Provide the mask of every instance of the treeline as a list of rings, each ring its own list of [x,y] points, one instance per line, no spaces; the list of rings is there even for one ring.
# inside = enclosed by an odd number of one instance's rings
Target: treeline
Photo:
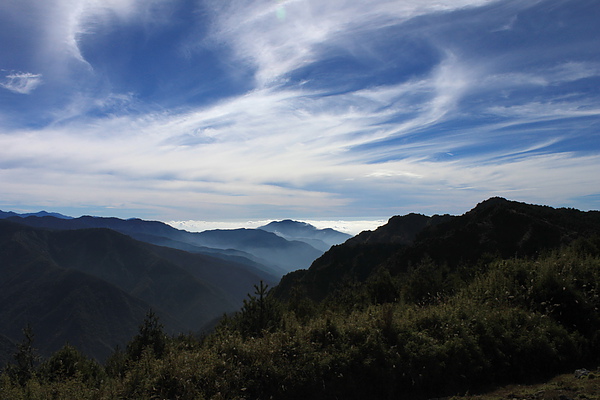
[[[451,269],[426,258],[397,276],[382,268],[365,282],[344,282],[323,301],[314,303],[300,292],[292,293],[286,302],[277,301],[264,284],[258,284],[239,312],[222,320],[213,333],[201,338],[191,335],[167,337],[154,313],[148,314],[138,333],[123,350],[117,350],[102,366],[68,345],[43,362],[36,356],[33,334],[28,328],[11,364],[0,376],[0,397],[14,399],[297,399],[431,398],[481,390],[494,385],[540,379],[556,373],[598,365],[600,352],[600,238],[578,239],[568,247],[529,259],[488,260]]]

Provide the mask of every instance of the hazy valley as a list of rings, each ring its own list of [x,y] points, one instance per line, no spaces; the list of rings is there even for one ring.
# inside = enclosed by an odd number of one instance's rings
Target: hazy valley
[[[351,236],[331,230],[319,230],[309,225],[287,220],[261,229],[218,230],[192,233],[175,229],[161,222],[92,217],[72,218],[43,212],[35,215],[21,215],[5,212],[0,220],[0,245],[4,278],[1,283],[2,307],[0,311],[0,331],[9,346],[20,339],[22,327],[30,323],[39,338],[37,345],[46,357],[68,342],[76,346],[86,354],[99,360],[105,360],[118,344],[122,348],[135,333],[147,310],[153,309],[163,322],[167,333],[199,333],[211,327],[222,315],[236,311],[256,283],[262,281],[274,287],[283,274],[295,269],[305,268],[333,244],[342,242]],[[1,360],[5,363],[10,352],[5,347]],[[274,226],[278,228],[276,233],[268,231]]]

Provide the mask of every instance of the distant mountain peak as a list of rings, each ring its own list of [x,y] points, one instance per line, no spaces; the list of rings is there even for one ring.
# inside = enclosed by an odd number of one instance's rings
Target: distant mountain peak
[[[293,219],[285,219],[283,220],[277,221],[273,221],[266,225],[267,226],[289,226],[306,227],[312,229],[317,229],[316,227],[306,222],[291,220]]]
[[[274,233],[288,240],[293,240],[302,241],[320,250],[325,251],[334,245],[341,244],[352,236],[329,228],[319,229],[309,223],[288,219],[278,221],[274,221],[257,229]]]
[[[73,217],[54,212],[48,212],[44,210],[41,211],[36,213],[26,214],[24,215],[31,216],[43,217],[48,216],[63,219],[73,219]]]

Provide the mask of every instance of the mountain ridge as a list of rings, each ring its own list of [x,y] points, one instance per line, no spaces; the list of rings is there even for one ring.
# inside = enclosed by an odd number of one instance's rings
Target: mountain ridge
[[[138,240],[163,246],[171,247],[193,252],[228,258],[232,256],[239,257],[237,261],[242,263],[244,258],[248,260],[246,264],[251,268],[258,268],[268,272],[272,275],[279,277],[292,270],[309,267],[311,262],[325,251],[317,249],[304,242],[295,240],[288,240],[266,230],[250,229],[210,230],[201,232],[190,232],[174,228],[169,225],[159,221],[148,221],[135,218],[126,220],[113,217],[99,217],[85,216],[69,219],[61,219],[49,216],[29,216],[25,217],[17,216],[10,216],[5,219],[35,227],[65,230],[92,228],[108,228],[130,236]]]
[[[53,212],[48,212],[43,210],[38,212],[32,213],[18,213],[10,211],[4,211],[0,210],[0,219],[4,218],[13,217],[23,217],[23,218],[31,216],[42,217],[47,216],[51,216],[56,218],[65,219],[71,219],[74,217],[67,216],[59,213]]]
[[[24,229],[17,224],[7,221],[0,221],[0,247],[2,262],[0,268],[3,278],[0,282],[0,303],[4,305],[0,311],[0,334],[17,344],[21,338],[21,329],[30,324],[41,337],[37,345],[43,354],[48,354],[64,344],[64,340],[78,346],[86,353],[101,359],[109,355],[112,351],[114,346],[128,339],[136,327],[136,320],[142,318],[149,305],[100,279],[81,272],[63,268],[49,258],[44,256],[43,232],[39,232],[32,228]],[[115,311],[105,314],[101,325],[87,318],[97,312],[110,309]],[[106,326],[112,326],[116,328],[106,332]]]
[[[388,270],[393,275],[401,274],[430,258],[436,265],[445,265],[450,269],[456,269],[463,263],[476,263],[483,257],[492,255],[507,258],[518,256],[533,257],[548,249],[568,244],[576,238],[600,234],[600,212],[532,205],[499,197],[494,197],[477,204],[474,208],[460,216],[442,215],[427,216],[416,214],[392,217],[386,224],[373,231],[365,231],[344,243],[333,247],[312,263],[310,268],[293,272],[284,276],[274,291],[275,295],[285,300],[294,291],[299,291],[316,300],[322,300],[345,281],[365,282],[381,268]]]

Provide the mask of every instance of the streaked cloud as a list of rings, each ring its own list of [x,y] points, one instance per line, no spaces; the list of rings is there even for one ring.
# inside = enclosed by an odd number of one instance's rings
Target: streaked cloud
[[[227,2],[215,1],[207,2],[215,17],[215,28],[212,39],[230,45],[238,58],[249,63],[256,69],[255,76],[258,87],[281,83],[288,73],[323,58],[325,52],[333,47],[338,50],[342,49],[356,55],[357,51],[369,57],[370,49],[356,44],[361,32],[378,31],[390,26],[397,26],[408,20],[432,13],[446,12],[493,3],[495,0],[463,0],[459,1],[441,0],[414,1],[410,0],[398,1],[384,0],[375,2],[340,0],[327,1],[307,0],[303,1],[293,0],[278,2],[268,0],[249,2],[238,0]],[[282,7],[285,11],[286,19],[276,18]]]
[[[162,0],[46,0],[42,7],[38,0],[24,0],[14,4],[20,14],[26,10],[35,14],[31,18],[41,25],[43,36],[40,40],[44,47],[38,51],[45,56],[53,58],[57,57],[66,58],[71,57],[93,68],[87,61],[80,48],[80,43],[86,35],[93,35],[107,25],[120,21],[128,22],[151,21],[155,23],[161,21],[160,8],[169,2]]]
[[[13,72],[6,75],[0,83],[0,87],[1,87],[15,93],[24,94],[29,94],[36,89],[39,85],[43,83],[42,76],[41,74],[37,74],[20,72]]]

